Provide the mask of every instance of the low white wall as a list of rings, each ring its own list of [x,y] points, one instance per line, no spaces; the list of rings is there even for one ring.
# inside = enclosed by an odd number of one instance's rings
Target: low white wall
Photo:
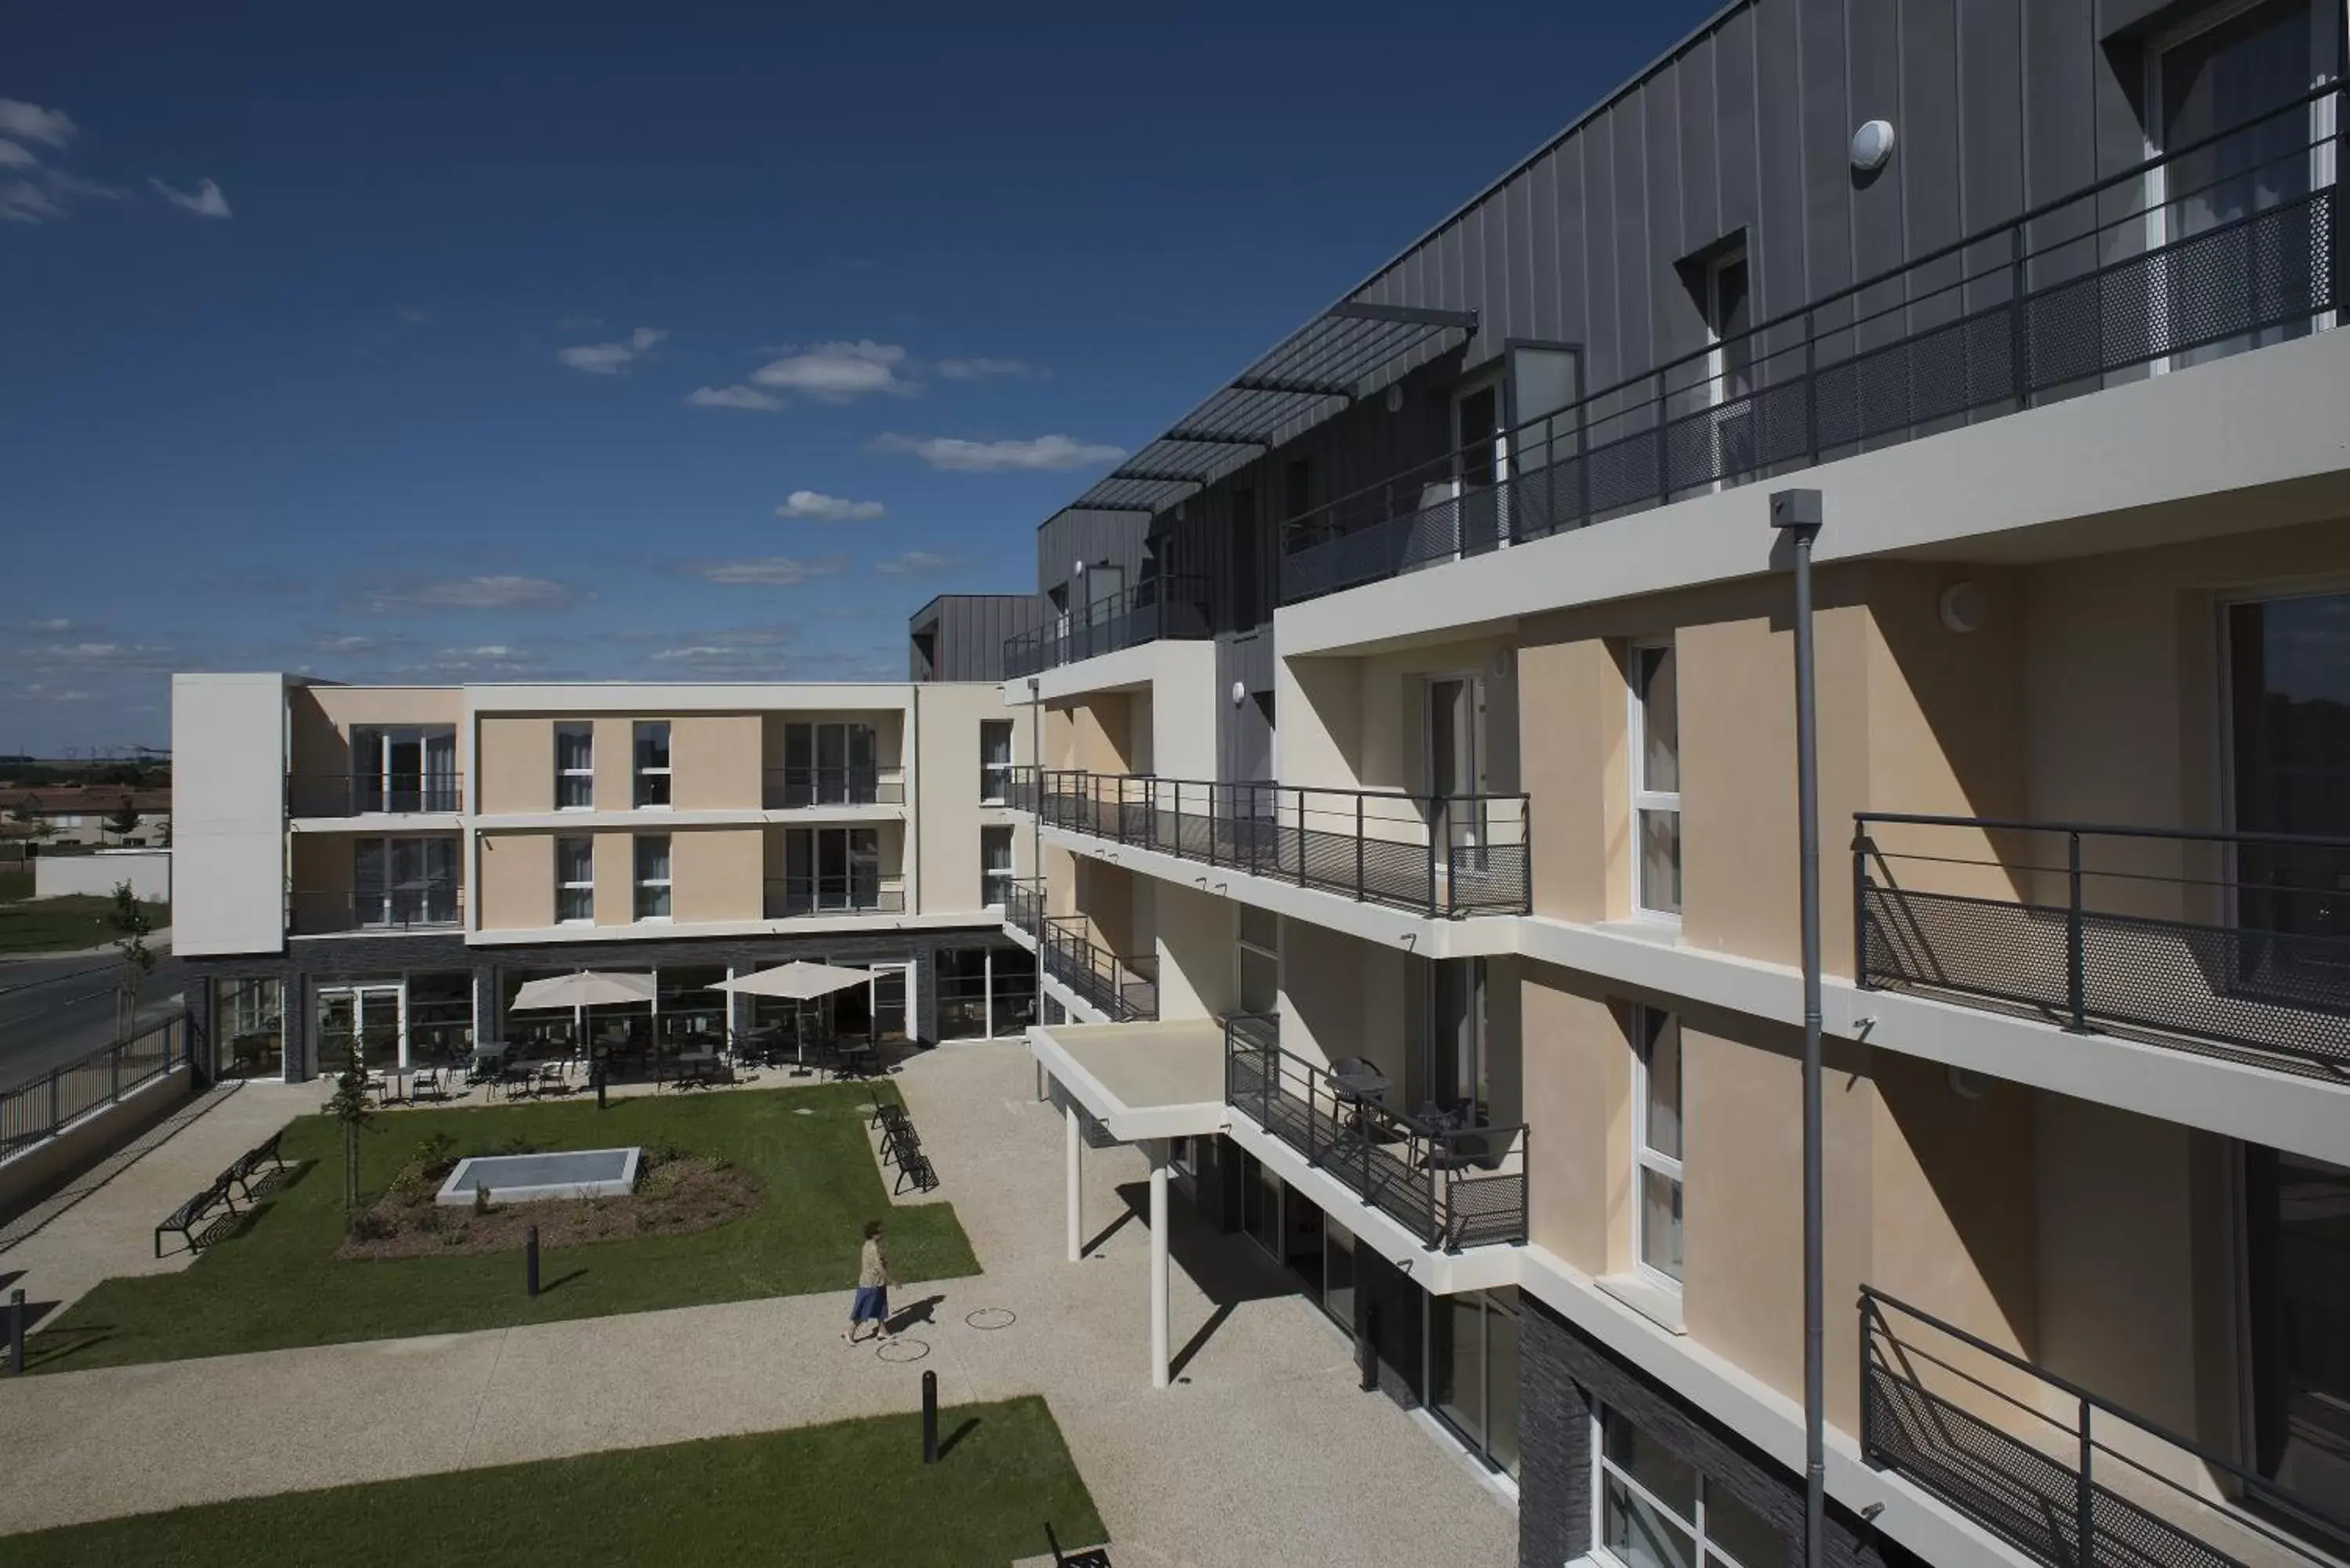
[[[74,895],[111,896],[116,886],[127,880],[141,901],[170,902],[172,850],[159,847],[151,849],[109,850],[84,856],[56,856],[35,858],[35,895],[36,898]]]

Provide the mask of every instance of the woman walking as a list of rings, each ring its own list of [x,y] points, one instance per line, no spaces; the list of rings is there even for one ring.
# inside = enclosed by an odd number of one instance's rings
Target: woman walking
[[[854,1345],[867,1338],[859,1332],[864,1323],[870,1320],[875,1325],[875,1338],[894,1339],[888,1327],[888,1290],[897,1283],[882,1247],[882,1222],[875,1219],[865,1223],[858,1285],[852,1300],[849,1328],[842,1334],[845,1343]]]

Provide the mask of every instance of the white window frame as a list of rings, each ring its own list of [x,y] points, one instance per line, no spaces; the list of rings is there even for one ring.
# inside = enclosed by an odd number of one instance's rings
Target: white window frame
[[[1009,800],[1012,774],[1016,763],[1015,729],[1012,720],[982,720],[980,739],[982,785],[981,805],[1000,805]],[[988,760],[988,740],[990,732],[1000,725],[1005,737],[1004,762],[995,763]]]
[[[670,763],[648,766],[638,760],[638,742],[645,731],[658,728],[662,733],[664,754],[673,758],[673,729],[671,721],[634,721],[630,733],[631,747],[629,758],[632,782],[631,807],[642,811],[667,811],[674,808],[673,766]],[[650,803],[640,800],[645,781],[656,777],[667,781],[670,801]]]
[[[559,722],[555,727],[555,774],[556,808],[561,811],[584,812],[595,810],[595,727],[592,722]],[[586,763],[584,766],[566,766],[562,742],[567,734],[580,736],[586,741]],[[570,779],[585,779],[587,801],[577,805],[564,804],[565,782]]]
[[[455,786],[456,728],[446,724],[369,724],[352,727],[350,749],[355,757],[367,751],[374,753],[374,766],[370,773],[359,773],[355,760],[349,784],[352,810],[398,815],[458,810],[461,804]],[[390,760],[394,745],[412,742],[418,750],[417,802],[414,805],[395,805],[394,774]],[[445,743],[450,767],[445,774],[437,774],[432,765],[436,742]],[[426,804],[444,778],[449,786],[449,804],[445,806]],[[363,798],[371,786],[376,805],[363,808]]]
[[[671,923],[673,919],[674,902],[673,883],[673,839],[671,834],[636,834],[631,839],[632,917],[637,923]],[[655,839],[662,843],[669,874],[659,877],[649,877],[644,875],[643,846]],[[664,906],[663,913],[647,914],[644,909],[647,894],[657,889]]]
[[[1686,1230],[1687,1064],[1679,1017],[1670,1011],[1639,1003],[1632,1008],[1632,1112],[1633,1189],[1630,1206],[1633,1228],[1631,1253],[1637,1276],[1647,1283],[1679,1295],[1684,1282],[1649,1264],[1646,1259],[1646,1183],[1648,1173],[1670,1180],[1681,1196],[1680,1251],[1686,1270]],[[1669,1031],[1675,1049],[1680,1103],[1679,1129],[1683,1154],[1672,1157],[1650,1147],[1648,1134],[1650,1087],[1649,1049],[1651,1039],[1663,1039]],[[1651,1022],[1660,1022],[1652,1037]]]
[[[566,835],[556,839],[556,918],[558,925],[593,925],[595,919],[594,840],[588,836]],[[584,882],[566,880],[564,846],[570,844],[586,845],[588,852],[588,877]],[[586,895],[588,912],[585,916],[566,916],[563,911],[566,893],[582,893]]]
[[[1590,1420],[1591,1484],[1591,1541],[1595,1558],[1621,1568],[1630,1568],[1606,1542],[1605,1488],[1611,1478],[1634,1497],[1684,1531],[1690,1542],[1692,1558],[1700,1568],[1776,1568],[1777,1564],[1743,1564],[1711,1540],[1706,1530],[1708,1495],[1717,1483],[1702,1469],[1684,1459],[1696,1480],[1696,1518],[1688,1520],[1607,1458],[1605,1437],[1608,1407],[1594,1400]]]
[[[1648,902],[1642,819],[1644,813],[1669,813],[1673,819],[1676,857],[1686,873],[1685,848],[1682,837],[1680,790],[1657,791],[1645,787],[1648,723],[1645,708],[1643,670],[1646,654],[1661,650],[1676,659],[1677,709],[1679,685],[1676,643],[1671,638],[1634,640],[1627,647],[1631,817],[1629,836],[1633,911],[1636,918],[1679,926],[1682,917],[1678,896],[1673,910],[1655,908]],[[1676,776],[1679,771],[1679,735],[1675,736]]]
[[[989,824],[981,827],[981,874],[983,906],[999,910],[1007,905],[1012,883],[1017,877],[1016,838],[1012,826]],[[989,866],[988,845],[992,835],[1000,835],[1007,851],[1001,869]]]

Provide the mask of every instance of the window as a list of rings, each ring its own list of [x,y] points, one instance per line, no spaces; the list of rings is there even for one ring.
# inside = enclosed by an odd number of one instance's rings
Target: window
[[[1597,1413],[1596,1537],[1607,1555],[1627,1568],[1780,1568],[1789,1554],[1786,1537],[1753,1510],[1614,1410],[1602,1407]]]
[[[785,836],[785,876],[778,919],[812,913],[879,909],[882,906],[879,831],[871,827],[788,830]]]
[[[2235,983],[2282,994],[2340,974],[2350,951],[2339,934],[2350,929],[2350,849],[2326,846],[2316,840],[2350,838],[2350,732],[2341,722],[2350,697],[2350,590],[2235,602],[2225,607],[2231,828],[2240,833],[2304,837],[2303,844],[2246,843],[2234,846]]]
[[[359,727],[352,730],[353,810],[359,812],[453,812],[459,809],[453,728],[438,727]]]
[[[785,806],[788,808],[818,805],[874,804],[879,799],[878,732],[872,724],[858,722],[794,722],[785,726]]]
[[[1431,1408],[1471,1451],[1497,1469],[1514,1476],[1519,1472],[1518,1417],[1519,1317],[1514,1287],[1503,1287],[1492,1292],[1429,1296],[1427,1309],[1427,1376]]]
[[[1244,1012],[1269,1015],[1277,1010],[1280,970],[1279,917],[1271,911],[1243,904],[1237,911],[1236,976],[1240,1009]]]
[[[592,722],[557,724],[555,731],[556,777],[555,794],[556,808],[563,810],[589,810],[594,805],[594,733]]]
[[[458,917],[458,841],[453,838],[365,838],[354,842],[353,886],[355,923],[365,929],[452,924]]]
[[[1681,844],[1678,760],[1677,652],[1672,643],[1638,644],[1629,649],[1631,691],[1630,732],[1635,839],[1634,894],[1636,908],[1643,913],[1678,918],[1681,911]]]
[[[1683,1277],[1683,1220],[1682,1053],[1679,1023],[1675,1014],[1640,1005],[1634,1010],[1635,1054],[1633,1093],[1636,1199],[1634,1213],[1637,1265],[1642,1276],[1678,1291]]]
[[[593,923],[594,909],[593,840],[587,837],[560,837],[556,840],[556,915],[558,923]]]
[[[998,804],[1009,799],[1013,765],[1014,724],[1010,720],[982,721],[980,740],[981,760],[981,800],[986,804]]]
[[[671,805],[671,725],[666,722],[638,722],[634,727],[634,780],[633,805],[639,808],[666,808]]]
[[[635,893],[634,914],[637,920],[667,920],[672,917],[671,838],[667,834],[637,836],[633,841]]]
[[[1014,876],[1014,828],[1008,825],[982,826],[982,874],[983,903],[999,908],[1008,904]]]

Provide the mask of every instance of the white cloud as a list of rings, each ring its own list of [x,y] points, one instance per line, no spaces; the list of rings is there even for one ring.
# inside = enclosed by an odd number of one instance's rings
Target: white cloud
[[[315,651],[325,653],[352,653],[371,650],[378,646],[378,639],[359,634],[334,634],[317,637],[311,646]]]
[[[33,620],[26,623],[26,628],[34,632],[58,633],[70,629],[72,622],[63,617]]]
[[[884,504],[875,501],[853,501],[807,490],[799,490],[790,493],[784,504],[775,509],[778,517],[827,521],[867,521],[879,518],[887,513]]]
[[[38,223],[61,215],[64,209],[45,192],[28,181],[18,180],[0,188],[0,219],[26,223]]]
[[[170,202],[198,217],[226,220],[232,216],[231,209],[219,185],[210,178],[203,179],[193,192],[182,192],[158,178],[151,177],[150,184]]]
[[[908,367],[905,348],[868,340],[824,342],[784,355],[754,371],[750,379],[763,387],[780,388],[824,401],[839,402],[878,392],[907,393],[917,386],[903,372]]]
[[[37,142],[62,149],[78,132],[78,129],[64,111],[44,109],[36,104],[0,98],[0,133],[23,140]]]
[[[872,441],[871,451],[914,455],[934,469],[968,472],[1063,471],[1113,462],[1126,455],[1123,449],[1112,445],[1082,442],[1064,434],[1049,434],[1028,440],[974,441],[941,437],[922,438],[887,432]]]
[[[38,159],[30,151],[13,141],[0,140],[0,167],[29,168],[37,166]]]
[[[53,645],[39,650],[42,655],[52,659],[95,662],[114,660],[141,650],[119,643],[84,642],[72,645]]]
[[[665,330],[639,327],[623,341],[568,347],[558,351],[557,359],[565,365],[589,374],[616,375],[646,355],[669,337]]]
[[[943,570],[954,565],[952,557],[934,552],[920,550],[911,550],[896,556],[874,562],[874,569],[880,574],[891,576],[924,575]]]
[[[736,561],[703,563],[691,569],[709,582],[722,584],[779,587],[794,586],[823,576],[836,575],[846,564],[835,556],[812,561],[787,557],[767,557]]]
[[[770,411],[785,407],[784,400],[753,387],[740,384],[723,388],[704,386],[689,394],[685,401],[698,407]]]
[[[1018,358],[972,358],[941,359],[934,368],[941,378],[954,380],[975,380],[993,377],[1030,378],[1039,374],[1035,368]]]
[[[430,582],[378,591],[368,597],[369,607],[376,610],[423,607],[476,609],[561,607],[576,601],[577,595],[569,586],[546,578],[510,575],[488,575]]]

